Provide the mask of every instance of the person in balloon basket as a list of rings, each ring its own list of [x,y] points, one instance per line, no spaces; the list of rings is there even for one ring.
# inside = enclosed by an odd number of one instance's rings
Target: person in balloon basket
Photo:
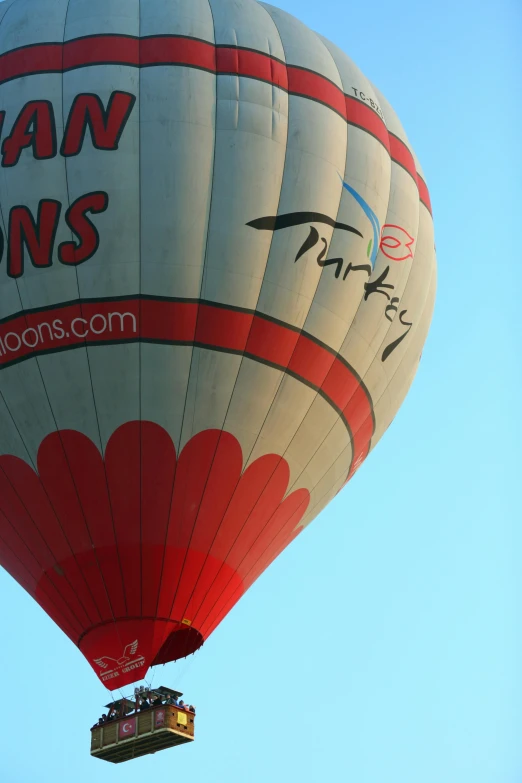
[[[182,700],[181,699],[178,703],[178,707],[186,711],[187,711],[191,712],[195,714],[195,707],[192,705],[188,705]]]
[[[156,694],[155,698],[151,701],[151,707],[155,708],[160,707],[163,705],[163,699],[161,694]]]
[[[102,714],[102,715],[99,719],[92,727],[92,729],[102,726],[106,723],[108,718],[107,714]]]
[[[106,719],[108,723],[109,722],[116,720],[120,717],[121,717],[121,708],[120,711],[115,703],[113,703],[110,707],[109,712]]]
[[[137,697],[136,704],[136,711],[143,711],[149,709],[151,706],[150,695],[150,691]]]

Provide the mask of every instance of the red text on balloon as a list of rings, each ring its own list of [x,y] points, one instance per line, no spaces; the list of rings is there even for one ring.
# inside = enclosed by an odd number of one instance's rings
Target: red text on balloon
[[[7,263],[7,275],[12,278],[23,276],[26,253],[34,267],[43,268],[52,266],[55,240],[63,204],[54,200],[40,200],[36,220],[28,207],[23,205],[15,206],[10,210],[8,236]],[[61,263],[69,265],[79,265],[93,256],[99,246],[99,233],[88,217],[89,213],[101,213],[107,209],[109,201],[108,193],[103,192],[93,192],[80,197],[65,212],[65,220],[68,226],[75,235],[78,242],[62,242],[58,249],[58,257]],[[4,246],[3,237],[0,243],[0,262],[2,259]]]
[[[136,101],[136,96],[127,92],[115,91],[111,94],[106,109],[98,95],[87,93],[76,95],[69,112],[59,153],[66,157],[78,155],[82,150],[88,129],[93,147],[99,150],[112,151],[117,150],[122,135]],[[36,100],[26,103],[17,116],[10,133],[2,142],[2,159],[1,164],[4,168],[16,166],[24,149],[32,148],[34,159],[41,160],[54,158],[58,153],[56,124],[53,104],[47,100]],[[6,118],[5,112],[0,112],[0,133]]]

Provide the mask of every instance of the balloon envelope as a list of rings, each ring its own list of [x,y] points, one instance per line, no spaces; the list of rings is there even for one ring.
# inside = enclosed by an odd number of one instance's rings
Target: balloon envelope
[[[414,377],[431,319],[436,271],[432,220],[427,186],[398,118],[380,93],[341,51],[284,12],[254,0],[8,0],[0,5],[1,251],[0,290],[0,562],[82,651],[98,676],[111,689],[141,679],[149,666],[177,659],[197,650],[259,575],[347,483],[392,421]]]

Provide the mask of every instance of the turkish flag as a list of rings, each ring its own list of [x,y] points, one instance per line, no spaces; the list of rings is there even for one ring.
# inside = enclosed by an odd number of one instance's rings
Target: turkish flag
[[[136,732],[136,717],[124,720],[119,723],[119,739],[123,739],[135,736]]]
[[[155,728],[159,727],[164,726],[165,722],[165,711],[166,710],[162,709],[160,710],[156,710],[155,713]]]

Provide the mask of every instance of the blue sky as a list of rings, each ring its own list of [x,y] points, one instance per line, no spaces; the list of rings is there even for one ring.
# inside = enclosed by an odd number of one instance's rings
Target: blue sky
[[[520,393],[522,383],[521,274],[518,230],[522,216],[521,103],[520,95],[522,8],[517,0],[440,0],[436,4],[407,0],[348,3],[338,0],[279,0],[279,4],[343,48],[387,97],[399,115],[422,164],[433,201],[439,269],[439,290],[434,320],[417,379],[393,426],[348,487],[254,586],[196,657],[156,672],[154,683],[177,686],[198,706],[197,743],[118,767],[89,758],[89,728],[108,696],[80,654],[9,576],[0,571],[1,618],[0,657],[4,689],[0,719],[1,783],[114,781],[175,774],[196,783],[210,780],[237,783],[329,780],[354,783],[518,783],[522,778],[522,695],[520,471],[522,467]]]

